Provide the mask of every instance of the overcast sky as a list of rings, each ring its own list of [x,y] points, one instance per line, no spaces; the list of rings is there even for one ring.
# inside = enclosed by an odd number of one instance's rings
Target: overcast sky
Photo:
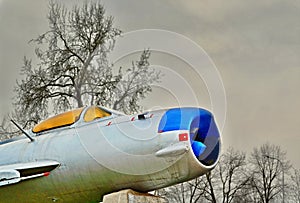
[[[294,0],[242,1],[238,0],[222,1],[194,0],[190,1],[178,0],[150,0],[108,0],[103,2],[109,15],[114,16],[116,25],[126,33],[135,30],[152,28],[171,31],[185,36],[195,42],[205,50],[215,64],[223,81],[227,100],[227,110],[225,127],[223,131],[223,140],[225,148],[229,146],[249,152],[255,147],[267,142],[281,146],[295,167],[300,168],[299,154],[300,134],[300,92],[300,1]],[[20,78],[19,73],[24,55],[32,57],[34,50],[34,44],[28,44],[29,40],[47,31],[47,0],[0,0],[0,112],[1,116],[11,110],[11,98],[16,79]],[[196,79],[187,65],[181,60],[170,55],[153,52],[152,63],[173,69],[188,81],[190,86],[197,95],[199,105],[204,107],[209,108],[208,94],[203,81]],[[154,87],[154,92],[145,103],[146,107],[160,106],[164,107],[172,104],[172,95],[165,89]],[[62,1],[68,6],[80,1],[70,1]],[[157,100],[158,96],[162,97],[161,102]],[[164,80],[171,80],[167,75]],[[165,93],[165,97],[160,96]]]

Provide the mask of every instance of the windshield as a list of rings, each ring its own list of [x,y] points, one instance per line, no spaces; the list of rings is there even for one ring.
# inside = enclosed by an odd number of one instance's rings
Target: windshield
[[[100,108],[95,106],[92,106],[88,108],[84,116],[84,121],[87,122],[93,121],[93,120],[109,116],[111,115],[111,113]]]
[[[60,127],[67,126],[74,124],[80,117],[80,115],[82,112],[84,108],[79,108],[77,109],[63,113],[57,115],[47,119],[43,121],[35,126],[34,127],[32,131],[35,133],[37,133]]]

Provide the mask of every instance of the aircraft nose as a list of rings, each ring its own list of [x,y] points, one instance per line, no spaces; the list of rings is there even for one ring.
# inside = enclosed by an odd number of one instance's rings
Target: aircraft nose
[[[209,166],[215,164],[218,159],[220,150],[220,135],[213,116],[209,111],[199,108],[176,108],[167,110],[161,119],[158,129],[159,133],[171,131],[182,130],[188,130],[189,134],[188,134],[190,142],[190,146],[192,150],[195,157],[204,165]]]

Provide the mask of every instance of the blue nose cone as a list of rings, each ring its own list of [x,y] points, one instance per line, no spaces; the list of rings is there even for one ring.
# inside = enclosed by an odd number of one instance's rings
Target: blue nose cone
[[[197,108],[176,108],[167,110],[165,114],[162,117],[158,128],[158,132],[163,132],[179,130],[189,130],[189,139],[191,143],[191,147],[195,156],[202,164],[206,165],[210,165],[214,164],[217,160],[219,155],[220,147],[220,136],[212,114],[208,111],[203,109]]]

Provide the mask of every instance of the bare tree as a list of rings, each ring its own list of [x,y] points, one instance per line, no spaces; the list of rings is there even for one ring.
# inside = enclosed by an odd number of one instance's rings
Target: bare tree
[[[121,34],[120,30],[113,27],[113,18],[110,16],[106,17],[104,7],[99,3],[84,3],[82,8],[75,6],[72,10],[68,10],[63,6],[54,2],[50,2],[50,8],[48,17],[50,30],[41,35],[36,39],[31,41],[38,43],[39,47],[37,47],[35,52],[39,63],[37,67],[33,66],[31,61],[24,57],[24,65],[21,72],[24,77],[22,81],[17,84],[16,91],[17,95],[15,104],[21,111],[29,114],[28,117],[33,117],[39,119],[46,116],[48,107],[49,100],[53,100],[55,109],[59,111],[68,108],[75,102],[78,107],[84,106],[84,99],[90,98],[91,102],[96,95],[103,96],[104,101],[106,97],[103,94],[110,91],[120,78],[112,76],[111,68],[107,60],[107,54],[112,50],[115,38]],[[97,64],[91,63],[97,61]]]
[[[243,189],[248,183],[250,178],[247,174],[248,169],[247,169],[245,153],[237,151],[236,152],[233,148],[229,148],[221,157],[220,164],[217,165],[217,167],[216,172],[219,173],[220,183],[221,181],[219,190],[221,190],[221,201],[224,203],[228,203],[232,202],[235,198],[240,198],[239,195],[239,191]]]
[[[204,190],[205,190],[204,196],[208,201],[213,203],[218,202],[228,203],[233,202],[238,200],[236,199],[242,200],[244,197],[241,196],[241,191],[243,191],[245,187],[247,187],[249,181],[249,177],[247,174],[247,169],[246,158],[245,153],[237,151],[236,152],[233,148],[229,148],[220,158],[219,162],[215,169],[205,175],[206,179],[204,186],[205,186]]]
[[[267,203],[279,197],[280,197],[280,191],[282,194],[283,189],[286,185],[282,185],[282,181],[281,176],[282,173],[287,173],[291,167],[290,163],[286,159],[286,153],[282,151],[280,147],[274,145],[268,144],[264,144],[259,148],[255,148],[251,155],[250,160],[252,170],[252,178],[251,185],[254,191],[254,195],[259,196],[260,202]]]
[[[234,203],[247,203],[249,202],[253,203],[257,203],[261,202],[259,197],[258,197],[253,189],[250,184],[247,184],[239,190],[232,201]]]
[[[215,171],[209,171],[205,176],[206,180],[205,178],[204,188],[200,189],[203,190],[204,190],[204,196],[207,201],[212,203],[216,203],[218,198],[218,191],[216,187],[214,186],[218,184],[218,173],[215,173]]]
[[[205,178],[203,177],[199,177],[195,179],[188,182],[183,183],[156,191],[158,195],[159,195],[165,198],[170,202],[186,203],[190,203],[205,202],[206,200],[204,197],[205,192],[203,184],[205,184]]]
[[[300,170],[298,169],[294,169],[292,174],[291,177],[291,184],[290,195],[289,195],[292,202],[296,203],[300,203]]]
[[[11,128],[11,125],[9,125],[9,119],[7,114],[3,119],[1,124],[0,127],[0,141],[3,140],[5,140],[11,138],[12,136],[16,136],[19,132],[20,131],[15,131],[17,130]]]
[[[186,193],[185,194],[184,184],[186,183],[182,183],[169,187],[161,189],[155,191],[155,195],[157,195],[163,197],[169,201],[167,202],[174,202],[183,203],[187,203],[187,201],[185,201],[185,197]]]
[[[112,92],[114,96],[112,101],[110,103],[106,104],[114,109],[121,110],[126,113],[136,112],[141,110],[138,102],[146,96],[148,92],[152,91],[150,84],[152,84],[159,81],[160,77],[161,77],[161,73],[153,68],[150,68],[149,58],[150,56],[150,50],[145,50],[141,55],[139,60],[135,62],[132,62],[132,67],[126,70]]]
[[[16,95],[14,99],[14,104],[16,111],[13,115],[22,125],[35,123],[48,116],[50,107],[56,112],[64,111],[71,108],[95,104],[102,105],[126,112],[125,113],[140,111],[139,101],[147,95],[151,90],[151,84],[158,81],[160,77],[160,73],[151,68],[149,63],[150,51],[146,50],[142,53],[140,59],[132,63],[132,67],[127,69],[121,68],[115,74],[112,70],[113,65],[108,60],[108,55],[113,49],[117,37],[121,35],[121,30],[113,26],[113,16],[106,16],[104,7],[98,2],[85,2],[82,7],[75,6],[70,10],[56,2],[51,1],[49,7],[49,12],[48,16],[49,24],[49,30],[35,39],[31,41],[37,45],[35,52],[38,64],[34,66],[32,61],[24,56],[24,64],[21,70],[23,76],[22,80],[17,82],[15,89]],[[2,133],[6,128],[2,126]]]
[[[246,190],[245,189],[248,185],[250,178],[247,173],[247,169],[246,158],[245,153],[233,150],[233,148],[229,148],[221,157],[219,162],[215,169],[214,169],[203,176],[189,182],[178,185],[165,189],[165,197],[171,201],[176,202],[188,203],[201,202],[210,202],[214,203],[219,202],[227,203],[241,201],[245,200],[245,194]],[[242,191],[244,192],[242,195]]]

